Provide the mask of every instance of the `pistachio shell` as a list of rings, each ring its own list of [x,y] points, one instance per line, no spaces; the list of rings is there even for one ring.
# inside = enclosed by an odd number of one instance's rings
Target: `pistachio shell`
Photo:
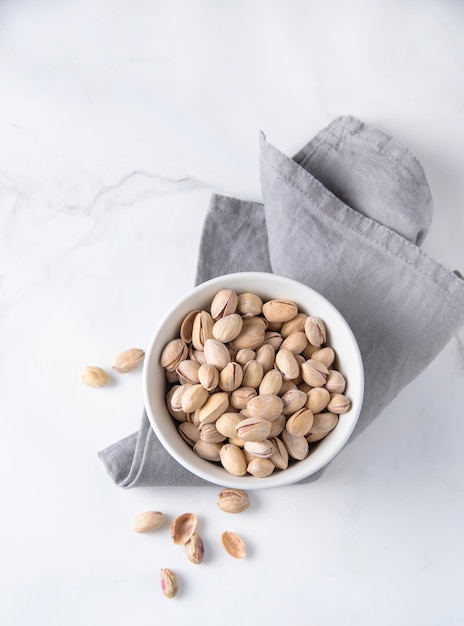
[[[246,547],[244,542],[239,536],[232,532],[227,531],[222,534],[222,544],[227,553],[231,556],[238,559],[244,558],[246,555]]]
[[[327,379],[325,384],[325,388],[331,393],[344,393],[346,386],[346,382],[344,377],[339,371],[335,370],[329,370]]]
[[[259,395],[250,399],[246,407],[250,417],[272,420],[277,418],[282,413],[283,403],[281,399],[277,395],[269,394]]]
[[[309,443],[316,442],[328,435],[336,426],[339,420],[338,415],[328,412],[322,412],[324,413],[315,414],[313,424],[309,433],[306,438]]]
[[[193,310],[188,313],[184,319],[181,325],[180,332],[180,338],[186,343],[190,343],[192,340],[192,334],[194,321],[196,316],[201,310]]]
[[[274,471],[275,467],[272,461],[268,458],[263,458],[253,457],[249,462],[247,466],[247,473],[259,478],[263,478],[269,476]]]
[[[207,363],[214,366],[220,373],[226,366],[231,360],[229,352],[226,346],[221,342],[215,339],[208,339],[204,345],[204,352]]]
[[[298,313],[298,307],[294,302],[284,299],[273,299],[275,300],[270,300],[264,303],[262,310],[266,319],[271,322],[286,322],[294,318]]]
[[[243,321],[239,314],[231,314],[217,320],[213,327],[213,337],[218,340],[224,343],[228,343],[237,337],[242,329]]]
[[[260,315],[262,311],[263,302],[260,297],[255,294],[247,292],[238,295],[238,305],[237,307],[238,311],[242,316],[247,317]]]
[[[280,371],[284,379],[289,380],[296,379],[299,374],[299,366],[294,354],[286,349],[281,349],[276,353],[275,365],[279,372]]]
[[[171,408],[175,411],[182,411],[182,397],[192,385],[187,383],[183,385],[177,385],[173,386],[168,395]]]
[[[220,460],[224,468],[230,473],[237,476],[242,476],[246,474],[246,462],[242,451],[236,444],[229,443],[222,445],[220,452]]]
[[[236,354],[235,360],[239,363],[239,364],[244,365],[249,361],[254,360],[256,355],[255,351],[250,349],[240,349]]]
[[[150,532],[156,530],[161,527],[165,520],[165,517],[162,512],[156,511],[147,511],[137,515],[134,520],[132,528],[135,532],[140,533]]]
[[[179,363],[183,360],[187,358],[188,352],[187,345],[179,338],[169,341],[162,352],[160,362],[162,367],[170,371],[175,370]]]
[[[193,564],[201,564],[203,560],[204,556],[204,545],[202,539],[198,533],[194,533],[191,537],[184,545],[185,551],[188,558]]]
[[[306,319],[305,326],[305,333],[309,342],[314,346],[319,347],[326,342],[326,330],[324,322],[320,318],[312,316],[310,316]]]
[[[162,593],[169,599],[171,599],[175,597],[178,591],[178,583],[176,574],[172,570],[167,568],[163,568],[160,572],[160,577]]]
[[[236,426],[243,420],[243,416],[239,413],[226,412],[221,415],[215,423],[216,429],[226,437],[237,437]]]
[[[264,319],[257,317],[252,317],[243,319],[243,324],[241,332],[234,340],[230,342],[230,347],[235,350],[248,349],[254,350],[260,346],[263,343],[266,329],[266,323]]]
[[[280,391],[279,391],[278,395],[282,398],[286,392],[292,389],[297,389],[297,387],[295,383],[291,381],[283,380]]]
[[[273,369],[275,360],[275,348],[269,344],[265,344],[258,349],[256,353],[256,361],[262,365],[264,374],[268,372]]]
[[[171,524],[170,529],[170,534],[171,538],[175,544],[180,545],[185,544],[191,537],[196,530],[197,522],[197,518],[195,514],[191,513],[184,513],[176,518]]]
[[[320,387],[314,387],[308,391],[307,396],[306,407],[311,410],[313,414],[322,412],[326,408],[328,403],[330,399],[330,394],[328,390],[324,388]]]
[[[306,383],[314,387],[320,387],[326,384],[329,375],[329,371],[325,365],[322,362],[310,359],[301,365],[303,379]]]
[[[248,494],[244,490],[229,488],[221,490],[218,495],[219,501],[218,499],[217,505],[222,511],[234,514],[243,512],[249,508],[250,502]]]
[[[286,424],[286,418],[283,414],[276,418],[275,420],[271,421],[271,430],[268,438],[276,437],[281,434]]]
[[[199,430],[200,430],[200,438],[201,440],[213,443],[221,443],[226,440],[226,436],[219,432],[215,424],[213,423],[208,423],[201,426]]]
[[[119,353],[115,358],[112,365],[113,370],[119,373],[125,373],[129,372],[133,370],[140,365],[143,361],[145,353],[143,350],[136,348],[132,348]]]
[[[227,315],[235,313],[238,302],[238,295],[233,290],[227,289],[219,290],[214,297],[211,304],[211,315],[214,320],[216,320]]]
[[[276,352],[279,349],[283,341],[283,337],[279,332],[275,331],[266,331],[265,334],[263,344],[272,346]]]

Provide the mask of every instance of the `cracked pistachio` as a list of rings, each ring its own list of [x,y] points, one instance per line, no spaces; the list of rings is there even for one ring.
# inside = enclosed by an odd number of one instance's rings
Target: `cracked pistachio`
[[[231,488],[227,488],[219,492],[217,505],[221,510],[229,513],[236,514],[243,512],[249,508],[250,502],[248,494],[243,490]]]

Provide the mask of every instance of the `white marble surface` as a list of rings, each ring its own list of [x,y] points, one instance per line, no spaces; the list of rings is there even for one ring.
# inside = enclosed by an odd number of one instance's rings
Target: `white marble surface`
[[[4,0],[0,6],[0,387],[1,415],[0,622],[6,626],[62,626],[181,624],[343,626],[461,625],[464,621],[462,586],[463,541],[464,329],[356,442],[344,449],[317,484],[253,493],[251,510],[240,516],[230,516],[216,509],[217,488],[120,490],[109,482],[96,451],[138,428],[142,405],[140,371],[120,378],[105,390],[82,387],[76,375],[88,362],[109,368],[114,354],[129,346],[144,347],[163,312],[193,284],[202,223],[212,191],[259,200],[258,133],[263,129],[270,141],[289,154],[339,114],[353,114],[395,135],[415,152],[424,165],[435,200],[434,223],[423,248],[448,268],[464,270],[464,107],[464,6],[457,0],[415,2],[362,0],[221,2]],[[192,566],[169,540],[167,529],[151,535],[137,536],[130,528],[135,513],[152,508],[163,510],[169,519],[189,509],[198,513],[208,555],[203,566]],[[227,528],[241,533],[250,547],[245,561],[231,561],[219,545],[219,534]],[[161,596],[158,580],[159,567],[172,567],[180,575],[181,591],[173,602]]]

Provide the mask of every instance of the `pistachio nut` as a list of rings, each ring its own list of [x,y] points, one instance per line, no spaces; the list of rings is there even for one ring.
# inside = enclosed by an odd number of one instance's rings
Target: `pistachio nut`
[[[246,474],[246,468],[247,464],[242,451],[236,444],[229,443],[222,445],[220,452],[220,460],[224,468],[230,473],[236,476],[242,476]]]
[[[179,425],[178,429],[179,433],[184,441],[192,448],[198,442],[200,438],[200,432],[198,428],[192,422],[185,421]]]
[[[264,373],[262,364],[255,360],[247,362],[244,366],[243,371],[243,386],[249,387],[258,388],[263,378]]]
[[[243,324],[243,319],[237,314],[233,313],[224,317],[220,318],[214,323],[213,330],[213,337],[223,343],[228,343],[237,337],[241,332]]]
[[[271,430],[268,438],[276,437],[281,434],[281,433],[285,427],[286,423],[286,416],[282,414],[279,417],[274,420],[271,421]]]
[[[301,354],[307,345],[308,341],[306,336],[304,332],[299,331],[291,334],[286,337],[281,345],[280,350],[287,349],[295,355]]]
[[[270,330],[265,332],[263,344],[266,345],[271,345],[274,349],[276,351],[279,349],[283,341],[282,335],[279,332]]]
[[[230,398],[230,403],[233,408],[240,410],[246,408],[247,405],[250,399],[257,396],[257,390],[251,387],[240,387],[232,392]]]
[[[304,436],[309,433],[313,423],[314,419],[313,413],[309,409],[305,408],[301,408],[301,409],[295,412],[287,421],[286,426],[286,430],[292,435],[300,436]]]
[[[201,310],[194,318],[192,330],[192,344],[194,349],[202,351],[207,340],[213,338],[212,330],[214,323],[213,319],[207,311]]]
[[[201,439],[194,444],[193,450],[195,454],[203,459],[214,462],[220,462],[220,452],[222,447],[222,443],[214,443],[205,441]]]
[[[170,384],[176,384],[180,381],[179,380],[177,373],[175,370],[169,371],[165,369],[165,371],[164,369],[166,381]]]
[[[218,495],[219,501],[218,499],[217,505],[222,511],[234,514],[237,514],[243,512],[249,508],[250,504],[249,497],[245,490],[231,488],[227,488],[220,491]]]
[[[211,317],[215,320],[234,313],[236,312],[238,301],[238,295],[233,290],[227,289],[219,290],[214,297],[211,304]]]
[[[79,375],[80,379],[82,383],[88,386],[95,387],[102,387],[106,386],[109,382],[109,377],[105,370],[97,366],[85,366],[81,371]]]
[[[264,458],[269,458],[272,453],[272,445],[269,439],[264,439],[259,441],[245,441],[244,448],[248,453],[255,457]]]
[[[222,390],[227,392],[231,392],[236,389],[241,385],[243,378],[243,371],[241,367],[238,363],[234,362],[229,362],[220,373],[219,378],[219,386]]]
[[[294,333],[300,332],[304,332],[305,323],[307,315],[303,313],[298,313],[294,318],[284,323],[281,328],[280,333],[284,339]]]
[[[255,360],[262,365],[264,374],[272,370],[274,366],[275,358],[275,348],[270,344],[263,344],[257,351]]]
[[[173,570],[166,568],[162,568],[160,571],[160,577],[162,593],[169,599],[171,599],[175,597],[178,591],[178,584],[177,577]]]
[[[289,455],[287,449],[282,441],[277,437],[271,437],[270,440],[272,447],[272,453],[269,459],[274,465],[278,469],[282,470],[287,469],[289,461]]]
[[[230,347],[235,350],[239,350],[248,348],[254,350],[260,346],[264,342],[264,338],[266,329],[266,323],[263,318],[255,317],[243,319],[243,324],[241,332],[234,340],[230,342]]]
[[[266,372],[259,386],[259,395],[271,394],[275,395],[279,394],[283,381],[281,373],[275,369],[271,369],[270,371]]]
[[[343,414],[347,412],[350,408],[351,404],[350,400],[344,395],[340,393],[335,393],[331,395],[330,400],[327,405],[327,411],[337,414]]]
[[[301,368],[302,372],[302,377],[305,382],[313,387],[320,387],[325,385],[328,379],[329,371],[328,369],[322,362],[310,359],[302,364]]]
[[[198,350],[194,349],[192,345],[191,345],[189,349],[189,354],[188,358],[200,364],[200,366],[206,363],[205,355],[203,350]]]
[[[305,326],[304,330],[308,340],[313,346],[319,347],[326,342],[326,330],[324,322],[319,317],[309,316],[305,322]]]
[[[199,367],[198,374],[198,378],[199,382],[206,390],[210,392],[215,390],[218,386],[219,382],[219,373],[215,366],[211,364],[205,363]]]
[[[199,384],[199,378],[198,374],[200,366],[201,365],[197,362],[189,359],[185,359],[178,364],[175,370],[179,377],[180,383],[184,383]]]
[[[286,415],[290,415],[300,409],[304,406],[307,400],[307,394],[300,390],[296,388],[290,389],[281,396],[283,404],[282,414]]]
[[[289,380],[296,379],[299,375],[299,366],[294,354],[286,349],[281,349],[276,353],[275,365],[278,370],[282,375],[285,380]]]
[[[266,394],[262,395],[258,395],[250,399],[246,408],[250,416],[255,418],[266,419],[271,421],[279,417],[282,412],[283,406],[283,402],[277,395],[271,394]]]
[[[338,423],[338,415],[328,412],[322,412],[324,413],[314,414],[314,420],[310,431],[306,438],[309,443],[316,442],[320,440],[330,433],[335,428]]]
[[[204,345],[204,351],[206,362],[211,365],[215,366],[218,371],[221,372],[231,360],[230,354],[225,344],[215,339],[208,339]]]
[[[221,540],[222,540],[222,544],[227,553],[234,558],[239,559],[246,557],[246,547],[244,542],[239,536],[234,533],[229,531],[225,531],[222,535]]]
[[[179,338],[169,341],[162,352],[160,362],[162,367],[170,371],[175,370],[179,363],[187,358],[188,352],[188,346]]]
[[[202,540],[199,534],[195,532],[191,537],[184,545],[185,551],[188,558],[193,564],[201,564],[203,560],[204,556],[204,545]]]
[[[286,322],[294,318],[298,313],[298,307],[294,302],[284,299],[274,299],[268,301],[263,304],[262,311],[265,318],[270,322]]]
[[[215,422],[216,430],[227,438],[236,437],[237,435],[236,426],[243,420],[243,416],[239,413],[224,412]]]
[[[145,353],[143,350],[136,348],[132,348],[119,353],[115,358],[112,365],[113,370],[119,373],[125,373],[129,372],[133,370],[140,365],[143,361]]]
[[[215,422],[220,415],[225,412],[229,404],[228,394],[225,392],[216,392],[211,395],[201,407],[198,411],[198,422],[201,424]]]
[[[263,302],[260,297],[253,293],[247,293],[238,294],[238,303],[237,310],[244,318],[249,317],[260,315],[262,311]]]
[[[285,428],[282,432],[281,437],[289,454],[289,456],[296,460],[303,460],[308,456],[309,452],[309,447],[307,439],[303,436],[292,435]]]
[[[237,362],[242,365],[244,365],[249,361],[254,360],[256,356],[256,352],[254,350],[248,349],[242,349],[237,351],[235,358],[236,362]]]
[[[307,396],[306,407],[311,410],[314,414],[322,412],[326,408],[328,403],[330,399],[330,395],[329,391],[325,388],[321,387],[315,387],[308,390]]]
[[[165,517],[162,512],[158,511],[147,511],[137,515],[134,520],[132,528],[135,532],[139,533],[143,533],[150,532],[156,530],[161,527],[165,520]]]
[[[333,370],[329,370],[327,380],[325,384],[325,388],[331,393],[344,393],[346,386],[346,381],[343,375],[339,371],[331,369]]]
[[[182,396],[181,400],[182,410],[186,413],[191,413],[201,408],[205,403],[209,396],[207,391],[202,385],[198,384],[189,385],[185,392]]]
[[[311,355],[311,359],[320,361],[325,364],[328,369],[334,362],[335,358],[335,352],[331,346],[325,346],[327,347],[316,349]]]
[[[310,343],[308,343],[306,347],[303,351],[302,354],[306,360],[307,360],[311,359],[312,355],[315,351],[319,350],[320,348],[316,346],[314,346]]]
[[[170,536],[174,543],[178,545],[183,545],[188,541],[196,530],[197,522],[197,518],[195,514],[191,513],[184,513],[173,520],[170,526]]]
[[[272,462],[270,458],[262,458],[254,457],[248,462],[247,469],[247,473],[259,478],[264,478],[270,475],[274,471],[275,467],[274,463]]]
[[[271,429],[271,421],[251,417],[240,421],[236,426],[235,431],[235,435],[245,441],[260,441],[267,438],[269,436]]]
[[[278,395],[282,398],[286,392],[292,389],[297,389],[297,388],[296,384],[292,381],[283,380],[280,391],[279,391]]]
[[[221,443],[225,441],[226,437],[222,433],[218,431],[215,423],[206,423],[201,426],[199,430],[200,434],[200,438],[201,440],[213,443]]]

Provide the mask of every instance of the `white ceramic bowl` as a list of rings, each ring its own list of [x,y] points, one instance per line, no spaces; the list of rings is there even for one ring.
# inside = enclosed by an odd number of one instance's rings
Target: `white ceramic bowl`
[[[233,487],[251,490],[292,484],[310,476],[330,462],[346,444],[358,420],[363,398],[364,382],[362,359],[356,340],[348,324],[335,307],[316,291],[298,282],[277,275],[266,273],[248,272],[226,275],[206,282],[195,288],[184,297],[168,312],[155,331],[146,350],[143,374],[144,401],[150,423],[163,446],[180,464],[201,478],[224,487]],[[275,298],[286,298],[294,301],[302,312],[321,318],[326,325],[331,346],[335,349],[337,356],[337,367],[347,379],[346,394],[351,401],[351,409],[341,416],[337,427],[324,438],[305,460],[295,462],[285,470],[277,470],[268,477],[259,478],[248,475],[241,477],[233,476],[220,466],[198,457],[178,433],[176,424],[165,406],[166,382],[164,371],[160,365],[160,355],[168,341],[178,336],[181,323],[188,312],[195,309],[207,309],[217,291],[224,288],[231,289],[238,293],[253,292],[259,295],[264,301]]]

